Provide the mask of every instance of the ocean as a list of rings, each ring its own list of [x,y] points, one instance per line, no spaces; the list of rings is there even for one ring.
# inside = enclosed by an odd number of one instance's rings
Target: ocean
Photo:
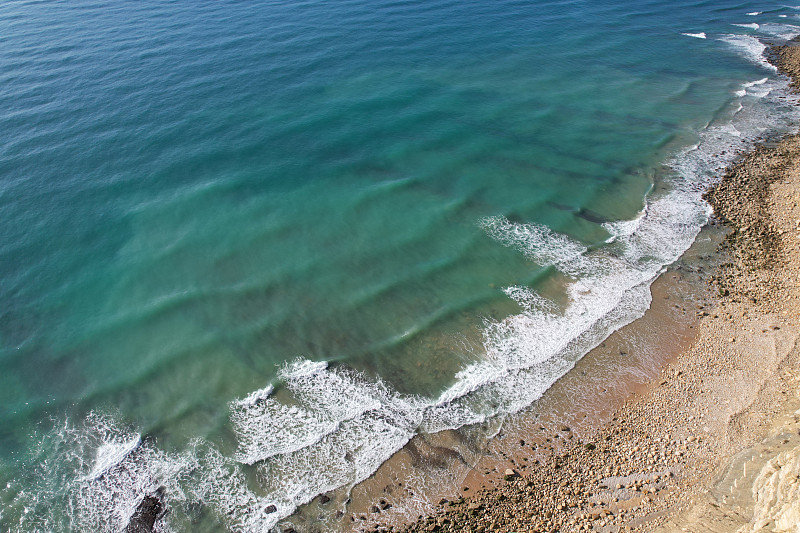
[[[527,409],[589,350],[648,310],[651,282],[688,249],[711,213],[701,194],[727,163],[762,137],[796,130],[798,118],[786,81],[764,58],[766,47],[800,35],[800,7],[771,2],[546,0],[541,2],[416,0],[126,2],[21,0],[0,4],[0,531],[121,531],[144,497],[162,487],[168,512],[157,531],[273,531],[320,494],[331,494],[337,506],[319,520],[323,531],[347,530],[348,493],[417,435],[484,428],[487,435],[508,415]]]

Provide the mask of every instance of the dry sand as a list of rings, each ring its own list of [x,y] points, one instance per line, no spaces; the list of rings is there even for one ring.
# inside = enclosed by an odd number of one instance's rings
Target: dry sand
[[[576,433],[572,427],[559,427],[562,438],[552,453],[535,454],[542,440],[519,441],[519,448],[534,459],[524,465],[511,456],[499,473],[480,473],[483,481],[454,501],[441,500],[435,512],[395,531],[583,531],[800,532],[800,282],[800,136],[790,136],[777,143],[760,146],[727,170],[719,185],[707,194],[716,216],[731,229],[720,254],[730,259],[707,280],[715,296],[711,303],[697,304],[694,342],[662,370],[660,377],[618,409],[612,419],[595,430]],[[775,60],[786,74],[800,74],[800,48],[776,48]]]

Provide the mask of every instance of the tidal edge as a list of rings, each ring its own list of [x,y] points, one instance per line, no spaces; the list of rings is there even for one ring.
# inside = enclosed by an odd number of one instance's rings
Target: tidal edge
[[[720,263],[706,280],[713,298],[697,304],[694,342],[662,369],[660,377],[624,402],[607,423],[574,439],[563,439],[560,448],[523,468],[511,459],[495,481],[453,500],[441,500],[434,511],[410,524],[355,524],[354,530],[413,532],[533,532],[616,531],[800,532],[800,295],[800,134],[761,144],[726,169],[720,181],[705,194],[714,211],[714,222],[721,222],[729,231],[718,251]],[[792,80],[793,90],[800,90],[800,44],[791,43],[771,49],[771,61]]]

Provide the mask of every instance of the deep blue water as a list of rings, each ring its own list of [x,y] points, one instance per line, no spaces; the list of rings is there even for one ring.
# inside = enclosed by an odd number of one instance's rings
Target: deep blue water
[[[528,406],[593,345],[646,310],[651,280],[689,246],[709,213],[699,194],[725,159],[763,133],[792,130],[797,116],[778,100],[786,85],[762,59],[763,45],[800,34],[800,10],[775,3],[550,1],[534,3],[517,1],[163,2],[98,2],[5,1],[0,10],[0,530],[120,530],[143,495],[165,484],[171,510],[164,530],[265,530],[319,493],[358,483],[414,435],[478,423]]]

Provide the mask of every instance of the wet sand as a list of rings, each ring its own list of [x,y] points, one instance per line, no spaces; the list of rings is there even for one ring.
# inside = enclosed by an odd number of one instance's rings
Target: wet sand
[[[800,324],[800,136],[788,136],[780,142],[762,145],[728,169],[708,198],[728,233],[724,240],[714,226],[705,229],[694,248],[653,285],[653,306],[644,318],[621,330],[583,359],[529,411],[505,420],[499,433],[482,448],[454,432],[411,445],[408,455],[388,462],[361,492],[362,505],[349,508],[354,530],[391,529],[398,531],[797,531],[800,512]],[[405,465],[427,461],[452,478],[438,487],[443,497],[432,507],[419,498],[420,517],[411,524],[402,524],[413,508],[392,513],[392,487],[409,497],[409,480],[402,477]],[[776,48],[775,60],[786,74],[800,73],[800,48]],[[619,372],[617,389],[608,390],[608,372]],[[605,373],[604,379],[592,380],[592,373]],[[698,265],[718,264],[709,272]]]

